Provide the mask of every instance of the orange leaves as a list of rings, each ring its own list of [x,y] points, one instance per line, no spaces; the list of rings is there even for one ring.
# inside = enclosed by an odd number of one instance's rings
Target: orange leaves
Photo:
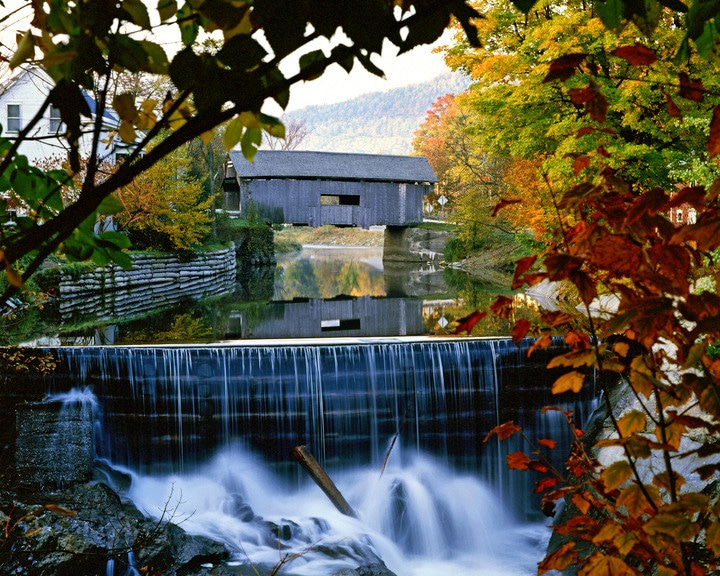
[[[611,545],[615,547],[621,555],[626,556],[631,553],[632,549],[639,540],[635,534],[626,530],[621,523],[608,522],[591,541],[598,547],[605,545]]]

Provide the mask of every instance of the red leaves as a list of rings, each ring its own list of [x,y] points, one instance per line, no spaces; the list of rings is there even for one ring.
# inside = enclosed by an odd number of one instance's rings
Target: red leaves
[[[689,186],[683,188],[676,194],[674,194],[667,205],[667,209],[668,209],[685,204],[688,204],[692,207],[698,209],[702,208],[705,204],[705,188],[701,186]]]
[[[499,211],[506,207],[506,206],[519,203],[523,201],[520,199],[505,199],[501,198],[500,202],[497,203],[493,208],[491,215],[494,219]]]
[[[681,111],[669,94],[665,93],[665,96],[667,104],[668,114],[672,117],[678,118],[682,118],[683,116]]]
[[[585,155],[580,155],[575,158],[572,165],[574,175],[578,175],[582,170],[590,166],[591,160],[589,156]]]
[[[519,319],[515,324],[511,331],[512,340],[515,344],[519,344],[519,343],[527,334],[531,327],[531,322],[526,319]]]
[[[710,125],[710,133],[707,144],[708,158],[710,159],[720,154],[720,105],[714,109]]]
[[[608,107],[608,103],[607,99],[600,91],[597,85],[592,81],[587,88],[571,89],[568,92],[572,102],[577,105],[583,105],[585,109],[593,120],[599,123],[605,122]]]
[[[684,72],[679,73],[680,89],[680,93],[681,97],[698,102],[702,101],[704,96],[704,90],[702,82],[700,79],[692,79]]]
[[[632,65],[637,66],[641,66],[653,64],[657,59],[656,52],[637,42],[634,46],[624,46],[616,49],[611,53],[614,55],[625,60]]]
[[[469,335],[477,322],[478,322],[488,314],[485,311],[481,312],[476,310],[470,314],[458,320],[458,324],[452,333],[456,335],[465,332]]]
[[[506,439],[510,437],[516,433],[521,431],[521,428],[512,421],[508,421],[490,430],[482,442],[486,442],[493,436],[497,436],[501,441]]]
[[[528,470],[531,460],[525,453],[520,451],[517,451],[507,455],[506,459],[508,467],[515,470]]]
[[[584,62],[587,57],[587,54],[581,53],[576,53],[572,54],[568,54],[554,60],[550,64],[549,70],[542,83],[547,83],[556,80],[565,81],[574,75],[580,65]]]
[[[537,493],[542,493],[550,488],[555,487],[560,481],[556,478],[550,477],[546,477],[539,481],[538,481],[534,490]]]

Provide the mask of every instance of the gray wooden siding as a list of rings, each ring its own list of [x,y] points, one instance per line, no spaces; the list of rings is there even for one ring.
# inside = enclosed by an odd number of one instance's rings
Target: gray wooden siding
[[[327,224],[340,225],[351,225],[366,228],[372,225],[404,226],[422,222],[422,196],[432,190],[432,185],[403,183],[317,180],[243,180],[241,184],[241,210],[247,210],[248,202],[252,201],[262,212],[281,210],[284,223],[320,226]],[[321,205],[321,195],[359,196],[359,205]]]
[[[422,312],[422,300],[411,298],[386,298],[358,297],[356,298],[314,299],[309,302],[273,302],[267,305],[274,311],[260,323],[250,320],[244,313],[228,322],[226,331],[242,338],[278,338],[329,337],[361,337],[399,335],[420,335],[425,333]]]

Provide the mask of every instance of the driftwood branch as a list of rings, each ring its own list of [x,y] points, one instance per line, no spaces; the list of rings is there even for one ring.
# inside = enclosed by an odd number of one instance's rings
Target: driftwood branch
[[[314,457],[307,449],[304,445],[294,447],[292,452],[292,456],[306,471],[327,496],[336,508],[343,514],[355,518],[359,517],[337,488],[329,476]]]

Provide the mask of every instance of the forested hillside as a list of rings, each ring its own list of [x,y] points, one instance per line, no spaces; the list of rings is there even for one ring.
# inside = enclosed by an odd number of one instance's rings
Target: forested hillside
[[[297,149],[311,150],[398,154],[409,154],[414,131],[419,127],[432,103],[440,96],[449,93],[456,94],[465,90],[469,82],[464,76],[447,73],[427,82],[381,92],[370,93],[344,102],[326,105],[316,105],[297,110],[287,115],[287,119],[306,122],[309,132]]]

